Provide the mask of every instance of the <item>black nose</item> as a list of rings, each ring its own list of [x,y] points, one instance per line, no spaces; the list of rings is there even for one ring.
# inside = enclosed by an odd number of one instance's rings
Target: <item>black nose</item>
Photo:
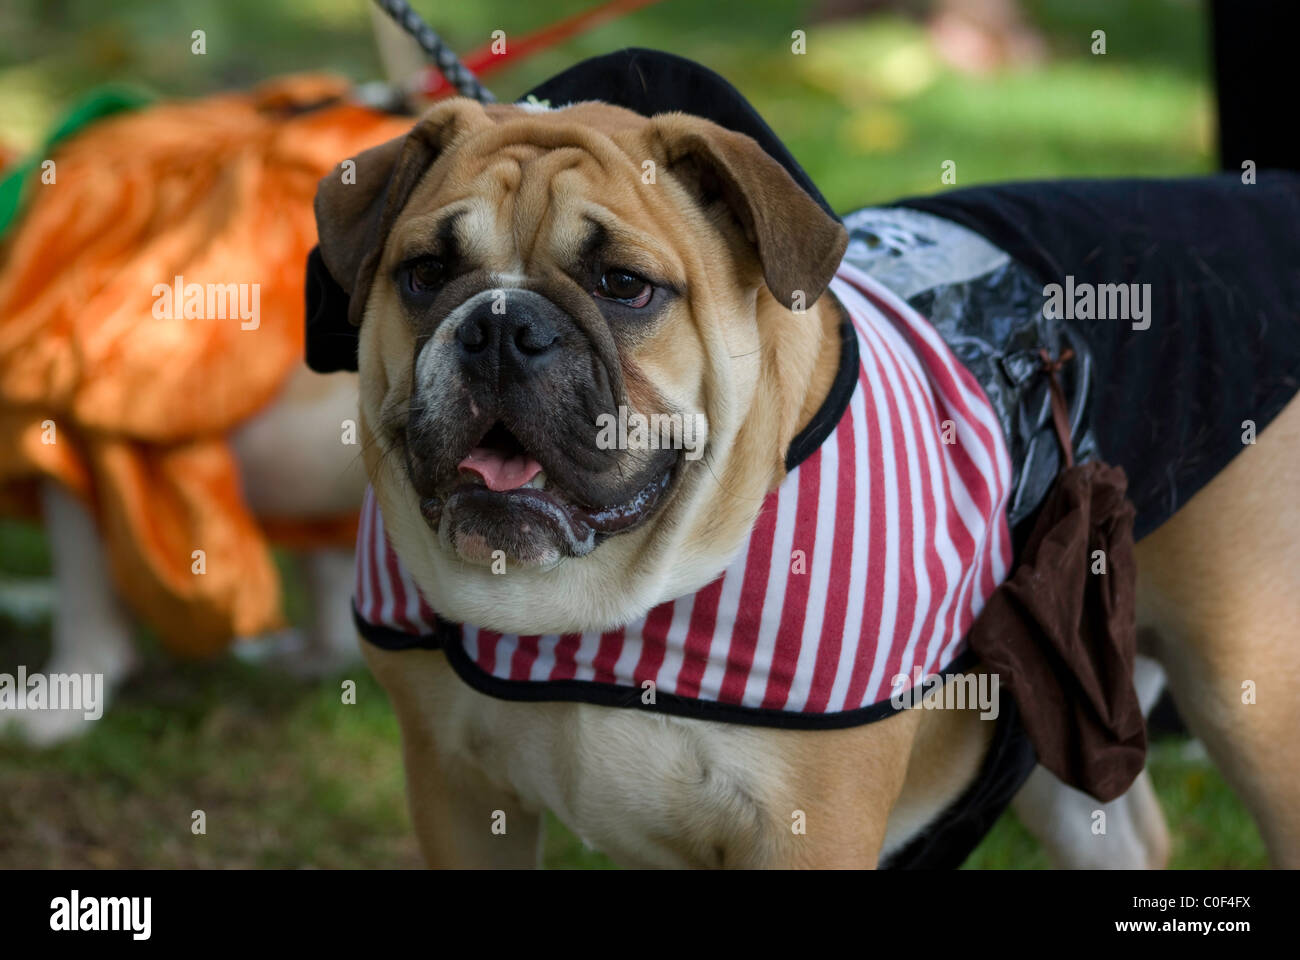
[[[536,374],[546,366],[559,350],[560,334],[552,312],[528,301],[532,298],[506,298],[494,297],[475,307],[456,329],[461,365],[467,375],[480,379],[522,379]]]

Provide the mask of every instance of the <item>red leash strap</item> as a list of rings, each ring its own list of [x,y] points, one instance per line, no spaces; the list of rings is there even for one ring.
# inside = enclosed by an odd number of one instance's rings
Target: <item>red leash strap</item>
[[[625,15],[660,0],[610,0],[600,5],[518,38],[507,38],[505,53],[494,53],[490,43],[471,52],[462,58],[463,65],[475,74],[482,75],[528,57],[537,52],[554,46],[575,35],[590,30],[607,21]],[[421,76],[416,93],[427,98],[437,98],[455,94],[455,88],[445,80],[437,68],[430,66]]]

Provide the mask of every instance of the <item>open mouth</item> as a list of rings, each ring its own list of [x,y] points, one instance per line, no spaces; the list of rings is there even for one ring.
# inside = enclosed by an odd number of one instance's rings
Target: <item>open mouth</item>
[[[521,442],[498,420],[457,466],[463,482],[485,487],[497,493],[525,488],[545,490],[546,477],[540,463],[529,455]]]
[[[652,513],[669,487],[675,469],[671,467],[641,487],[630,497],[617,503],[595,506],[583,503],[549,479],[542,464],[502,422],[498,421],[475,443],[459,463],[457,479],[445,498],[435,496],[424,499],[421,510],[429,526],[436,531],[445,512],[451,521],[449,532],[453,546],[467,559],[486,561],[496,549],[531,563],[589,554],[603,537],[632,529]]]

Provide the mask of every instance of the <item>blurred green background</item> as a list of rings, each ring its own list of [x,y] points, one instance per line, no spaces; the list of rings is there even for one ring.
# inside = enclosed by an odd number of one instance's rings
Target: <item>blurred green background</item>
[[[1165,175],[1211,170],[1214,107],[1208,77],[1208,14],[1197,0],[1030,0],[972,4],[995,15],[972,27],[960,18],[961,3],[746,0],[665,0],[486,79],[503,100],[584,57],[634,45],[671,50],[719,70],[749,97],[839,210],[940,189],[942,163],[954,160],[958,184],[1058,176]],[[349,867],[416,866],[419,861],[405,808],[396,723],[381,692],[362,666],[324,682],[299,682],[230,658],[210,664],[175,664],[142,634],[146,665],[87,738],[49,752],[31,751],[10,738],[0,742],[0,867]],[[21,152],[37,146],[68,104],[99,83],[128,82],[168,97],[198,96],[296,70],[340,72],[360,81],[382,79],[365,0],[113,0],[8,0],[0,10],[0,144]],[[1150,767],[1172,832],[1174,867],[1256,867],[1266,862],[1255,826],[1194,743],[1173,737],[1153,744]],[[460,52],[482,46],[498,28],[515,37],[589,7],[588,0],[440,2],[416,0],[415,7]],[[0,596],[40,590],[50,559],[39,527],[0,520]],[[1045,867],[1043,852],[1008,812],[968,863],[967,867]],[[24,618],[0,608],[0,670],[39,663],[48,648],[48,617]],[[545,860],[550,867],[609,866],[552,821]],[[189,816],[196,807],[208,812],[208,835],[192,837]],[[340,682],[351,677],[359,686],[356,706],[340,704]],[[191,31],[206,30],[207,55],[190,54]],[[807,31],[807,55],[791,56],[793,30]],[[301,599],[288,566],[290,614],[300,615]],[[1093,30],[1106,31],[1107,54],[1090,54]]]

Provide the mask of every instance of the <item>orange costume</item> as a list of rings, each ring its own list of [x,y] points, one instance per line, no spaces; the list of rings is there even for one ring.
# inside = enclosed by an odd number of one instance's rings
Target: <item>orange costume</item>
[[[268,521],[251,516],[227,437],[232,429],[267,406],[303,356],[303,267],[316,236],[312,205],[317,182],[342,159],[406,132],[413,121],[344,102],[348,83],[332,77],[300,76],[277,80],[246,94],[221,95],[189,103],[167,103],[101,119],[55,149],[54,183],[32,183],[26,208],[0,251],[0,507],[32,513],[37,480],[53,477],[94,508],[122,595],[174,652],[198,655],[221,651],[233,636],[259,633],[281,623],[280,585],[268,548]],[[157,309],[177,277],[202,285],[257,285],[258,317],[250,324],[232,307],[225,318],[185,318],[183,302]],[[321,518],[315,532],[331,527],[345,544],[354,518]],[[199,549],[206,572],[197,575]]]

